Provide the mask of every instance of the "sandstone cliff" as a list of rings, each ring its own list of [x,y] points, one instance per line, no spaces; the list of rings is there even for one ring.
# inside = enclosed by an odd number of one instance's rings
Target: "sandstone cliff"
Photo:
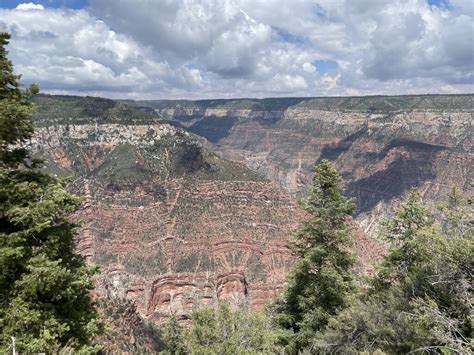
[[[125,319],[114,328],[132,340],[137,351],[151,346],[151,340],[140,339],[147,333],[144,321],[158,323],[173,312],[185,320],[194,307],[226,300],[260,309],[281,291],[293,259],[287,245],[290,229],[295,228],[304,216],[291,195],[302,195],[310,180],[312,167],[324,157],[333,160],[348,182],[347,191],[359,199],[359,220],[366,232],[360,231],[356,247],[362,262],[357,272],[370,272],[370,262],[383,255],[383,248],[370,237],[382,215],[388,211],[410,187],[415,187],[434,200],[454,184],[467,191],[474,177],[473,166],[472,95],[317,99],[293,99],[120,102],[100,98],[41,95],[34,97],[38,107],[35,119],[36,133],[30,144],[37,154],[47,158],[47,170],[62,176],[73,176],[71,189],[84,197],[84,204],[74,217],[83,220],[76,249],[84,256],[101,267],[96,292],[110,304],[111,315]],[[285,189],[279,188],[261,175],[272,180]],[[121,314],[117,309],[127,305]],[[116,351],[127,349],[117,345]],[[154,109],[161,117],[151,114]]]

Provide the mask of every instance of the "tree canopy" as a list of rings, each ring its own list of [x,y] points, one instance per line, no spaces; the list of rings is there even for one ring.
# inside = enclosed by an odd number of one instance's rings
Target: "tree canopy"
[[[191,318],[192,323],[187,331],[177,320],[173,315],[164,326],[164,339],[166,343],[166,349],[162,354],[195,354],[209,355],[226,354],[230,355],[239,354],[273,354],[280,353],[282,349],[276,345],[276,335],[265,313],[256,313],[241,309],[232,310],[229,304],[223,303],[216,309],[205,307],[194,311]]]
[[[447,202],[438,209],[429,208],[422,202],[419,192],[412,191],[398,209],[393,217],[385,223],[387,240],[391,241],[389,252],[372,281],[370,289],[354,300],[351,306],[330,320],[326,331],[314,338],[312,346],[314,351],[323,352],[350,352],[364,351],[368,352],[381,351],[389,353],[452,353],[470,354],[473,350],[473,338],[472,271],[474,267],[474,224],[472,208],[457,190],[453,189],[447,198]]]

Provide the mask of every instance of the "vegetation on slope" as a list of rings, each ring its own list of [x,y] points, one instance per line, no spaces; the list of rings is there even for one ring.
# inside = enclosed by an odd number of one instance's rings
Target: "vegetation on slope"
[[[240,164],[222,159],[215,154],[205,149],[186,132],[169,127],[169,133],[155,137],[156,131],[168,125],[157,116],[141,111],[125,102],[95,97],[36,95],[32,99],[36,104],[37,109],[33,116],[35,126],[48,128],[48,140],[55,134],[59,135],[60,147],[64,154],[72,163],[72,173],[76,176],[92,177],[110,183],[133,181],[138,182],[177,177],[188,176],[194,180],[245,181],[265,181],[260,175]],[[133,133],[134,125],[148,126],[148,133],[143,136]],[[87,127],[82,135],[75,133],[71,125]],[[84,161],[83,157],[102,162],[92,168],[88,165],[89,161]],[[99,131],[93,127],[107,124],[115,124]],[[114,147],[111,151],[103,147],[104,142]],[[49,170],[57,172],[58,167],[48,164]]]
[[[80,124],[89,123],[94,120],[100,123],[144,124],[158,123],[162,122],[157,116],[137,109],[127,103],[99,97],[87,97],[39,94],[34,96],[31,100],[38,106],[33,117],[36,126],[40,127],[55,124]]]
[[[391,242],[391,248],[378,273],[371,281],[372,286],[353,300],[352,305],[330,321],[326,331],[314,337],[313,350],[325,352],[338,352],[347,353],[359,351],[373,352],[378,349],[388,353],[456,353],[467,354],[473,352],[472,296],[472,270],[474,270],[474,232],[472,208],[457,190],[453,190],[441,211],[431,211],[421,203],[420,195],[413,191],[399,208],[394,217],[386,223],[386,236]]]
[[[139,101],[134,104],[151,107],[158,110],[169,109],[204,109],[211,108],[235,110],[236,109],[269,110],[285,110],[291,107],[304,108],[316,110],[365,112],[384,113],[405,110],[471,110],[474,95],[470,94],[460,94],[458,95],[416,95],[382,96],[340,97],[324,97],[276,98],[254,99],[247,98],[237,99],[199,100],[194,101],[190,100],[153,100]]]
[[[171,317],[164,328],[164,339],[167,345],[166,349],[162,354],[170,355],[193,354],[277,354],[283,350],[276,343],[276,331],[265,314],[255,313],[239,309],[233,310],[229,305],[224,303],[218,309],[204,308],[195,311],[192,316],[192,326],[187,331],[177,320],[175,316]]]

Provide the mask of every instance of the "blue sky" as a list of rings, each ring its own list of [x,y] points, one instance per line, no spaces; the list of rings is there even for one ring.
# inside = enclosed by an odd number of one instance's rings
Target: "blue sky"
[[[324,74],[336,71],[338,67],[338,63],[332,60],[316,60],[312,63],[316,68],[316,69],[319,73]]]
[[[285,30],[277,27],[273,27],[273,29],[280,38],[284,41],[288,43],[297,44],[303,44],[307,42],[308,40],[304,37],[306,36],[292,34]]]
[[[0,0],[0,31],[11,31],[10,56],[24,83],[38,82],[44,92],[131,98],[189,98],[354,95],[474,92],[474,0],[293,0],[176,0],[170,1],[148,0],[40,0],[25,1]]]
[[[430,6],[443,7],[447,9],[449,9],[451,6],[449,2],[449,0],[427,0],[427,1]]]

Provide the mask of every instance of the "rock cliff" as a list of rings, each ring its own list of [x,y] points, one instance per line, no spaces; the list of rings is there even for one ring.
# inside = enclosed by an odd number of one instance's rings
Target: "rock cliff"
[[[332,159],[348,183],[346,192],[358,198],[358,219],[369,234],[374,232],[380,216],[391,209],[410,188],[417,188],[429,199],[436,199],[454,185],[468,192],[474,178],[473,149],[473,95],[427,95],[423,96],[389,96],[334,98],[319,98],[211,100],[193,101],[146,101],[141,103],[153,108],[163,118],[205,139],[208,147],[227,159],[242,162],[254,170],[263,174],[294,195],[302,195],[308,185],[314,165],[323,158]]]
[[[427,197],[435,200],[454,185],[468,191],[474,176],[473,160],[472,95],[344,98],[293,98],[289,99],[119,102],[101,98],[37,95],[34,99],[37,105],[35,117],[36,134],[29,144],[37,155],[47,159],[47,171],[62,176],[72,176],[71,190],[84,197],[84,205],[73,217],[82,221],[76,249],[89,260],[101,266],[96,292],[109,305],[103,307],[109,319],[124,317],[128,322],[119,321],[113,328],[133,341],[136,350],[151,349],[154,342],[148,337],[147,322],[158,323],[174,312],[184,321],[195,307],[225,300],[259,310],[280,292],[293,259],[287,244],[290,230],[296,227],[304,215],[291,195],[302,196],[309,182],[314,165],[324,157],[333,160],[348,182],[347,191],[358,198],[359,208],[358,220],[363,228],[359,231],[356,249],[362,262],[356,271],[363,274],[371,271],[371,261],[378,260],[385,249],[371,238],[382,215],[388,212],[409,188],[416,187]],[[117,344],[117,351],[127,349],[125,344]]]
[[[74,217],[83,221],[77,242],[77,250],[89,260],[102,266],[96,290],[100,297],[113,301],[130,300],[140,315],[158,323],[172,312],[185,320],[194,307],[225,300],[259,309],[280,291],[293,257],[286,245],[290,229],[295,228],[302,215],[293,198],[266,179],[239,163],[227,161],[208,151],[187,133],[162,121],[155,116],[135,110],[126,104],[103,99],[39,95],[35,97],[37,112],[35,117],[36,133],[30,144],[37,154],[46,158],[48,171],[63,176],[73,176],[72,190],[84,197],[84,204]]]

